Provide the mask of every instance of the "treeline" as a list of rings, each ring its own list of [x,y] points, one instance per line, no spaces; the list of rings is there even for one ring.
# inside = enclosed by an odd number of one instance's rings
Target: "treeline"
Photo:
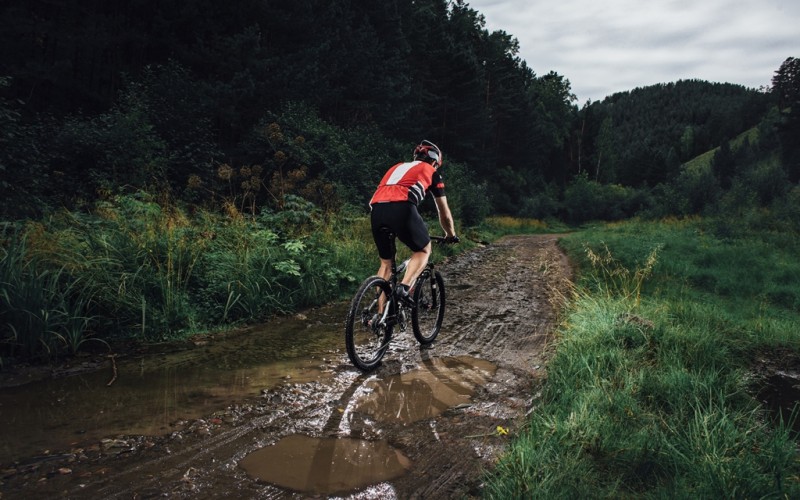
[[[0,76],[6,76],[2,112],[8,150],[1,161],[6,179],[3,192],[8,212],[26,206],[95,198],[98,192],[122,186],[168,188],[178,197],[195,196],[186,192],[190,176],[210,180],[222,164],[235,169],[260,164],[265,185],[278,173],[278,164],[264,160],[276,153],[292,154],[269,137],[268,127],[287,113],[302,124],[279,123],[291,130],[290,142],[300,136],[313,143],[315,158],[300,158],[307,180],[334,181],[345,195],[365,196],[367,177],[371,189],[378,172],[423,137],[441,143],[449,159],[459,159],[470,167],[462,175],[475,185],[486,179],[487,196],[509,200],[504,208],[512,208],[516,176],[555,176],[563,166],[571,119],[569,81],[553,73],[538,77],[518,56],[518,41],[502,31],[487,32],[482,16],[465,3],[440,0],[350,1],[137,2],[36,1],[8,1],[2,13]],[[304,127],[310,120],[347,131],[337,144]],[[513,167],[514,175],[496,176],[497,165]]]
[[[800,102],[800,60],[790,57],[776,70],[770,91],[753,91],[736,85],[689,81],[658,85],[613,95],[601,102],[589,103],[581,110],[579,174],[565,190],[565,213],[574,221],[592,219],[619,219],[637,215],[654,216],[707,214],[738,216],[768,208],[768,219],[796,230],[800,229],[800,126]]]
[[[791,97],[799,86],[796,60],[790,57],[777,72],[771,92],[691,80],[631,90],[577,107],[567,77],[551,72],[539,76],[518,56],[518,41],[505,31],[487,31],[483,16],[462,0],[331,0],[246,0],[239,2],[130,0],[115,2],[64,0],[8,0],[0,12],[0,204],[5,219],[41,216],[55,207],[84,208],[116,194],[144,191],[199,206],[236,208],[240,211],[282,210],[287,195],[299,196],[328,211],[352,204],[362,208],[385,166],[407,156],[413,143],[425,137],[442,145],[446,156],[445,179],[458,217],[470,226],[490,212],[573,221],[621,218],[643,213],[665,213],[676,208],[674,197],[686,190],[686,162],[761,124],[757,141],[744,146],[752,167],[774,153],[787,182],[797,183],[797,108]],[[729,189],[745,168],[722,158],[711,174],[720,190]],[[698,211],[713,201],[683,199],[680,211]]]
[[[601,102],[592,103],[584,108],[585,138],[579,169],[588,171],[592,178],[608,183],[617,183],[629,186],[653,185],[673,179],[678,173],[682,164],[734,138],[760,121],[769,105],[768,94],[754,92],[738,85],[690,80],[639,88],[629,92],[615,94]]]

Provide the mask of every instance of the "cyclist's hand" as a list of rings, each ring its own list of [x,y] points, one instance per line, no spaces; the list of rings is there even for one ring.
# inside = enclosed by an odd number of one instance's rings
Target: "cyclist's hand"
[[[445,243],[454,244],[459,243],[460,240],[459,237],[454,235],[455,236],[447,236],[445,239]]]

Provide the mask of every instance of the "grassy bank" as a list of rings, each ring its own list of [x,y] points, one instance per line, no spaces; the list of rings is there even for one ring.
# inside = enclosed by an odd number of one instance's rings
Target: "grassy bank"
[[[156,341],[253,321],[339,298],[373,269],[364,265],[373,252],[367,217],[362,214],[329,216],[300,199],[290,199],[283,211],[247,216],[230,205],[225,212],[181,208],[143,194],[116,197],[98,203],[92,213],[60,212],[45,220],[5,225],[0,248],[0,295],[2,299],[0,349],[0,366],[22,360],[47,360],[90,347],[104,349],[118,339]]]
[[[752,395],[756,382],[750,374],[757,359],[788,348],[797,352],[800,332],[800,239],[796,234],[738,232],[737,226],[723,221],[678,220],[655,223],[632,222],[591,229],[565,237],[561,242],[578,266],[580,278],[563,323],[540,404],[486,486],[489,498],[787,498],[800,496],[800,466],[796,458],[796,444],[786,426],[774,425]]]

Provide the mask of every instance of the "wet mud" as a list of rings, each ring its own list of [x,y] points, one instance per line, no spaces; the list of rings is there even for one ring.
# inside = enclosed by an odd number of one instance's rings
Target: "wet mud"
[[[60,378],[0,389],[0,417],[13,423],[2,432],[0,498],[306,498],[310,497],[365,498],[459,498],[480,496],[482,475],[491,468],[537,403],[538,387],[545,379],[548,350],[571,275],[567,260],[557,246],[557,235],[513,236],[451,258],[440,266],[449,293],[443,329],[434,345],[421,349],[410,331],[396,335],[381,367],[364,375],[349,364],[343,343],[344,304],[334,304],[252,330],[213,336],[180,352],[118,361],[116,379],[110,387],[108,366],[79,380]]]
[[[800,439],[800,354],[792,350],[784,348],[778,348],[757,358],[751,372],[752,382],[751,392],[762,405],[766,409],[773,425],[777,427],[790,429],[795,433],[796,439]]]

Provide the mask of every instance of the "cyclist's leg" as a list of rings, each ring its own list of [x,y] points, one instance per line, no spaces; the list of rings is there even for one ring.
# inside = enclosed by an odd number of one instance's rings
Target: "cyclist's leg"
[[[378,269],[376,275],[383,279],[388,281],[391,276],[391,269],[393,256],[393,243],[390,237],[390,233],[386,231],[388,227],[391,231],[393,215],[394,211],[389,204],[377,204],[372,207],[371,214],[371,226],[373,237],[380,259],[380,264]],[[386,299],[382,294],[379,300],[377,313],[380,314],[383,312]]]
[[[380,265],[376,275],[388,281],[391,275],[391,259],[386,259],[380,258]]]
[[[406,285],[410,288],[414,283],[422,271],[426,266],[428,262],[431,250],[431,243],[429,242],[422,250],[413,252],[410,258],[406,271],[402,280],[402,284]]]
[[[427,228],[423,220],[414,205],[409,204],[409,208],[405,224],[402,231],[398,231],[398,237],[403,243],[407,245],[412,252],[408,266],[401,283],[411,287],[428,262],[431,251],[431,243]]]
[[[392,243],[390,235],[385,229],[389,228],[392,232],[396,232],[394,228],[395,211],[390,203],[380,203],[372,206],[371,211],[371,227],[373,238],[381,263],[378,271],[378,275],[385,279],[389,278],[391,271],[391,261],[394,257]]]
[[[391,260],[381,258],[380,261],[381,261],[380,266],[377,272],[377,276],[378,276],[387,281],[388,281],[391,275]],[[383,313],[386,301],[386,296],[382,294],[379,298],[378,303],[377,314],[380,315]]]

